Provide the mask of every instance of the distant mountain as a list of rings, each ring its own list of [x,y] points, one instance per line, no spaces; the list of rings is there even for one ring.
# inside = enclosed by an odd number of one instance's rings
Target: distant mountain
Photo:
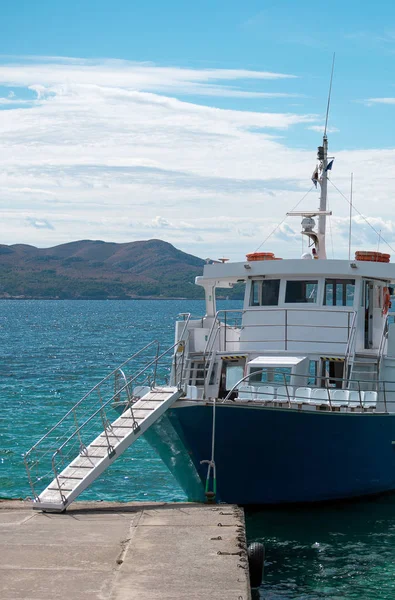
[[[22,244],[0,245],[0,298],[39,298],[92,299],[158,297],[169,297],[202,298],[203,292],[202,287],[194,285],[195,276],[202,275],[204,260],[183,252],[166,242],[156,239],[152,240],[118,244],[100,241],[82,240],[44,249]]]

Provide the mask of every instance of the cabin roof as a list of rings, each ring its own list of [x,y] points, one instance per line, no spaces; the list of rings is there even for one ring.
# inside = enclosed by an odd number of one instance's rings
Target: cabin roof
[[[247,279],[255,276],[286,277],[328,277],[351,278],[355,279],[363,277],[391,282],[395,282],[395,263],[385,263],[349,260],[327,260],[286,259],[282,260],[274,260],[234,262],[208,264],[204,266],[203,275],[196,278],[196,283],[201,286],[210,281],[219,287],[223,284],[225,288],[228,283]]]

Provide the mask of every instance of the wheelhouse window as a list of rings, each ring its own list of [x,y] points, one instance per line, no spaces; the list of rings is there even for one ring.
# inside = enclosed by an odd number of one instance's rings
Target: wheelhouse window
[[[252,281],[250,304],[252,306],[277,306],[279,297],[280,279],[266,279],[261,281],[255,280]]]
[[[278,305],[279,290],[280,284],[280,279],[275,279],[271,280],[262,280],[262,300],[261,304],[264,306],[271,306]]]
[[[285,302],[288,303],[316,303],[317,301],[318,280],[297,280],[293,281],[287,281],[286,287]]]
[[[251,291],[250,304],[252,306],[259,306],[260,304],[261,292],[261,286],[262,282],[260,281],[253,280],[252,283]]]
[[[355,279],[326,279],[325,282],[324,301],[324,305],[329,306],[353,306],[355,289]]]

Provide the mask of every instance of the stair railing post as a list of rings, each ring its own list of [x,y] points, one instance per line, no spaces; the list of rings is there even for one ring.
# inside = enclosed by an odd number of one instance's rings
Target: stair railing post
[[[182,381],[184,366],[185,352],[186,346],[184,342],[183,346],[181,358],[181,365],[179,379],[178,384],[176,380],[176,384],[179,391],[180,390],[182,389]]]
[[[227,323],[227,311],[224,311],[224,351],[226,351],[226,341]]]
[[[330,390],[328,384],[328,379],[326,376],[324,380],[327,392],[329,405],[332,412],[333,409],[331,401]]]
[[[100,389],[99,387],[98,391],[100,403],[101,404],[100,411],[101,418],[103,426],[103,432],[105,435],[107,443],[107,451],[109,456],[111,457],[115,452],[114,448],[110,442],[108,435],[108,429],[112,430],[111,429],[111,425],[108,420],[104,409],[102,398],[100,393]]]
[[[360,382],[358,378],[357,382],[358,386],[358,391],[360,404],[362,411],[363,409],[362,397],[361,395]]]
[[[28,478],[29,483],[34,497],[37,502],[38,498],[38,497],[36,493],[31,475],[31,472],[28,463],[26,455],[23,456],[23,457]]]
[[[290,409],[291,407],[291,402],[289,392],[288,385],[286,381],[286,377],[285,373],[282,373],[284,384],[286,390],[288,401],[288,405]]]
[[[55,458],[58,453],[62,458],[62,451],[58,448],[54,453],[52,457],[52,469],[54,473],[57,484],[59,491],[60,496],[63,504],[66,505],[67,501],[62,491],[57,470],[55,463]]]
[[[82,440],[81,433],[80,429],[79,428],[78,421],[75,409],[75,405],[72,410],[76,431],[78,437],[80,449],[80,454],[82,454],[86,449],[86,447]]]
[[[158,341],[157,345],[155,359],[154,368],[153,385],[154,389],[156,386],[157,368],[159,352],[160,344]]]
[[[384,404],[384,408],[386,413],[388,412],[387,409],[386,391],[385,381],[383,381],[383,388]]]

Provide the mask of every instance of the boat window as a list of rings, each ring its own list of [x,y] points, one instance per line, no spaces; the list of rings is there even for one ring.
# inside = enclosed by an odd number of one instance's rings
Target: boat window
[[[317,300],[317,296],[318,280],[305,280],[301,281],[295,280],[296,281],[289,280],[291,281],[287,281],[286,288],[285,303],[315,303]]]
[[[277,383],[280,385],[290,384],[291,368],[285,367],[281,367],[273,368],[269,367],[263,370],[258,367],[252,367],[250,371],[249,384],[256,386],[263,385],[269,383]]]
[[[262,281],[252,281],[251,294],[250,305],[253,306],[259,306],[260,302],[260,294]]]
[[[278,304],[280,281],[279,279],[267,279],[269,280],[257,281],[259,280],[252,281],[251,293],[250,306],[277,306]]]
[[[226,366],[226,390],[230,390],[243,378],[244,370],[243,366],[239,365],[233,365],[231,364]]]
[[[280,279],[274,279],[272,280],[264,280],[262,283],[262,300],[261,304],[264,306],[271,306],[278,305],[279,289],[280,283]]]
[[[309,374],[307,384],[309,386],[317,386],[318,363],[318,361],[314,360],[310,360],[309,363]]]
[[[355,283],[355,279],[325,279],[324,305],[329,306],[353,306],[354,301]]]

